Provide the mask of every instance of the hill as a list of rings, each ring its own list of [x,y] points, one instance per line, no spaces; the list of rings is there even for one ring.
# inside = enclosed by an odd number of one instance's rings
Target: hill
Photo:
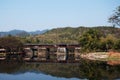
[[[20,36],[20,37],[24,36],[28,36],[30,34],[23,30],[10,30],[12,31],[4,32],[0,32],[0,37],[9,36],[9,35],[14,36]]]
[[[24,37],[32,35],[36,35],[45,33],[45,32],[49,30],[38,31],[40,30],[29,32],[22,30],[10,30],[12,31],[4,32],[0,32],[0,37],[9,36],[9,35],[13,36]]]
[[[82,34],[90,29],[94,29],[99,31],[101,35],[102,34],[104,37],[107,36],[109,34],[110,34],[117,38],[120,38],[119,34],[120,36],[120,30],[119,28],[115,28],[110,26],[99,26],[97,27],[79,27],[75,28],[71,27],[60,28],[56,28],[48,31],[43,34],[39,35],[32,37],[34,36],[29,37],[29,39],[32,39],[32,42],[39,43],[45,43],[49,44],[58,43],[56,44],[60,43],[65,44],[63,43],[74,44],[78,44],[79,39]]]
[[[37,35],[42,34],[48,31],[47,29],[45,30],[41,30],[43,31],[37,30],[38,31],[27,32],[31,35]]]

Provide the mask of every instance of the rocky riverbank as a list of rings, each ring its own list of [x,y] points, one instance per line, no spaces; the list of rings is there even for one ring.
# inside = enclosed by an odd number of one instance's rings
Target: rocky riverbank
[[[120,65],[120,53],[118,52],[93,52],[95,53],[82,54],[81,57],[87,59],[92,60],[105,61],[108,63],[106,64],[115,65]]]

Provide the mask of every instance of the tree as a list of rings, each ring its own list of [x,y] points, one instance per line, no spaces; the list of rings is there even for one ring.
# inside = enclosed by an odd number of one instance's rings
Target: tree
[[[100,42],[100,50],[105,51],[113,50],[114,46],[114,45],[117,40],[114,36],[115,35],[109,34],[105,37],[101,37],[99,44]]]
[[[119,38],[116,42],[115,40],[114,48],[115,50],[120,51],[120,40]]]
[[[82,35],[79,42],[83,49],[84,50],[93,51],[98,49],[99,45],[99,41],[101,36],[100,32],[94,29],[91,29],[89,30]]]
[[[113,24],[113,26],[118,25],[116,26],[120,26],[120,6],[118,6],[118,7],[113,15],[109,18],[109,22]]]
[[[9,36],[8,37],[4,37],[0,38],[0,47],[5,48],[7,52],[11,52],[9,53],[14,52],[18,52],[22,50],[23,46],[22,42],[15,37]]]

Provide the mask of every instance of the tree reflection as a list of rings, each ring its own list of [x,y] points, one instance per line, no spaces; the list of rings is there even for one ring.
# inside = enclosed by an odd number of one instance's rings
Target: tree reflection
[[[103,62],[93,61],[93,62],[86,60],[81,60],[81,62],[79,63],[20,63],[14,62],[14,65],[13,63],[12,65],[13,62],[5,63],[1,62],[0,65],[0,72],[3,73],[13,74],[17,73],[22,74],[29,71],[34,71],[32,72],[39,73],[47,74],[57,77],[74,78],[73,77],[79,78],[81,79],[86,78],[90,80],[96,80],[107,79],[111,79],[120,78],[120,65],[114,66],[107,65],[107,64]]]

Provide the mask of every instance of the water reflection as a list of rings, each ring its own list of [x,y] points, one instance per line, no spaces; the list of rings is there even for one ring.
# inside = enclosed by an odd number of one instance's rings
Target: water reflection
[[[12,74],[0,74],[0,80],[27,80],[25,79],[30,80],[49,80],[47,79],[52,80],[80,80],[76,78],[65,78],[61,77],[63,78],[58,77],[54,77],[50,75],[40,74],[42,73],[37,73],[37,74],[33,72],[26,72],[26,73],[14,75]]]
[[[114,79],[120,79],[120,65],[112,66],[105,64],[107,63],[102,62],[98,62],[94,61],[95,62],[84,61],[80,61],[83,63],[24,63],[12,62],[6,63],[8,62],[1,62],[0,65],[0,80],[27,80],[25,79],[32,80],[49,80],[47,79],[54,80],[77,80],[81,79],[83,80],[85,79],[94,80],[109,79],[107,80]]]

